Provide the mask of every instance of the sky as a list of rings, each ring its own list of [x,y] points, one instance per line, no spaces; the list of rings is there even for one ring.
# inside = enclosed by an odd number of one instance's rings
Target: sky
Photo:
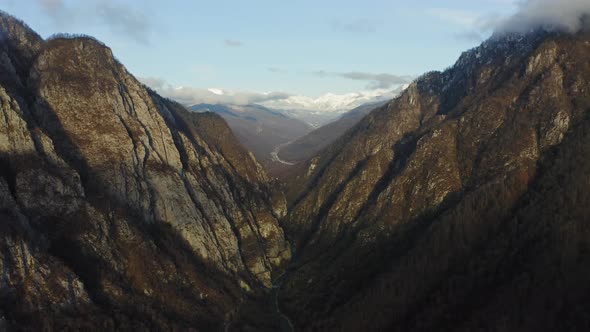
[[[161,91],[192,96],[204,91],[211,97],[229,95],[249,102],[252,97],[275,99],[293,95],[314,98],[332,94],[370,93],[394,88],[429,70],[441,70],[452,65],[463,51],[476,46],[489,36],[499,19],[508,18],[524,6],[517,0],[450,0],[446,1],[424,0],[289,0],[218,0],[214,1],[146,0],[0,0],[1,9],[23,20],[45,38],[59,32],[88,34],[95,37],[111,47],[116,57],[139,79]]]

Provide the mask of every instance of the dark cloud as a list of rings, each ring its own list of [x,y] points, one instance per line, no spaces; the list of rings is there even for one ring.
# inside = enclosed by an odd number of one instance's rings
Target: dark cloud
[[[397,85],[401,85],[406,84],[411,82],[413,78],[410,76],[402,76],[390,74],[382,73],[378,74],[363,72],[355,72],[335,73],[324,71],[317,71],[312,73],[314,75],[318,77],[339,77],[352,80],[369,82],[367,88],[370,89],[387,89]]]
[[[224,42],[225,45],[229,47],[239,47],[243,46],[243,43],[241,41],[233,39],[225,39]]]

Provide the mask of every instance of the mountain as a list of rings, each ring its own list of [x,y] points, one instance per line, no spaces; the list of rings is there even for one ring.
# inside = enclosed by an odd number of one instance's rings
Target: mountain
[[[463,54],[454,66],[443,72],[430,72],[415,81],[401,96],[369,114],[341,138],[305,164],[288,184],[289,215],[281,222],[296,250],[279,297],[283,312],[290,317],[297,330],[344,331],[580,331],[590,328],[590,254],[590,55],[590,31],[573,34],[537,31],[526,34],[498,34],[478,47]]]
[[[351,110],[367,104],[381,103],[390,100],[397,95],[407,87],[407,85],[401,85],[391,89],[380,89],[342,94],[329,93],[316,98],[307,96],[294,95],[284,99],[278,99],[262,102],[261,105],[281,112],[291,117],[299,119],[311,125],[316,128],[320,127],[336,120],[341,116]]]
[[[371,103],[360,106],[342,115],[335,121],[318,128],[304,136],[282,147],[278,153],[279,159],[293,163],[304,161],[311,157],[335,141],[364,117],[373,110],[385,103],[383,102],[379,103]]]
[[[212,112],[194,113],[146,88],[118,62],[108,47],[90,37],[61,35],[45,40],[21,22],[0,12],[0,303],[0,330],[26,330],[369,331],[587,331],[590,327],[590,48],[590,29],[574,34],[538,30],[523,34],[499,34],[463,55],[448,71],[425,73],[396,98],[370,112],[340,138],[294,169],[284,184],[271,181],[255,157],[240,144],[223,118]]]
[[[307,124],[299,120],[291,118],[277,111],[274,111],[258,105],[241,106],[235,105],[224,105],[200,104],[190,107],[190,110],[197,112],[209,111],[218,114],[224,118],[240,142],[254,154],[270,172],[282,164],[273,157],[272,154],[276,147],[294,140],[308,133],[312,128]]]
[[[45,41],[23,23],[5,13],[0,13],[0,224],[0,257],[2,276],[0,283],[0,325],[2,330],[220,330],[237,325],[241,306],[262,308],[257,299],[268,297],[273,279],[290,260],[290,248],[277,221],[286,213],[284,196],[275,190],[265,172],[252,155],[239,144],[222,118],[212,113],[195,114],[176,103],[159,96],[141,84],[116,60],[108,47],[87,36],[59,36]]]

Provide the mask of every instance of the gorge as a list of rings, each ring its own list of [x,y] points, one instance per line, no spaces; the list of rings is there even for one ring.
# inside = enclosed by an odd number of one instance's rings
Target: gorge
[[[253,154],[239,143],[225,121],[211,112],[195,113],[141,84],[115,57],[107,46],[91,37],[60,35],[45,39],[13,16],[0,12],[0,288],[0,327],[9,330],[385,331],[577,331],[590,329],[590,96],[590,31],[583,16],[581,30],[571,33],[538,29],[521,33],[496,34],[476,48],[465,52],[449,70],[423,74],[396,98],[373,109],[336,139],[290,169],[283,184],[270,177]]]

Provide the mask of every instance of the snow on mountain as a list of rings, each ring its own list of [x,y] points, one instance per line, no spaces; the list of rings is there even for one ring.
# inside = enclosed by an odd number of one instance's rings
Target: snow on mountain
[[[268,108],[286,110],[307,111],[311,113],[315,112],[328,113],[336,113],[340,114],[367,103],[394,98],[400,92],[408,86],[402,85],[393,90],[389,89],[380,89],[367,91],[363,91],[344,94],[338,94],[328,93],[316,98],[305,96],[296,95],[283,99],[270,100],[259,103]]]
[[[365,104],[389,100],[395,98],[409,85],[405,84],[399,86],[394,89],[381,89],[342,94],[335,94],[331,93],[325,94],[316,98],[305,96],[293,96],[283,99],[270,100],[258,103],[270,109],[277,110],[289,116],[303,121],[316,128],[320,127],[337,119],[344,113]]]
[[[304,121],[314,127],[318,127],[335,120],[342,114],[364,104],[388,100],[395,97],[406,88],[407,84],[399,85],[389,89],[377,89],[341,94],[329,93],[316,97],[297,95],[281,92],[256,92],[216,88],[210,88],[176,87],[160,79],[148,78],[139,78],[142,82],[164,96],[175,100],[187,106],[205,103],[209,104],[234,105],[260,105],[280,112],[288,116]]]

